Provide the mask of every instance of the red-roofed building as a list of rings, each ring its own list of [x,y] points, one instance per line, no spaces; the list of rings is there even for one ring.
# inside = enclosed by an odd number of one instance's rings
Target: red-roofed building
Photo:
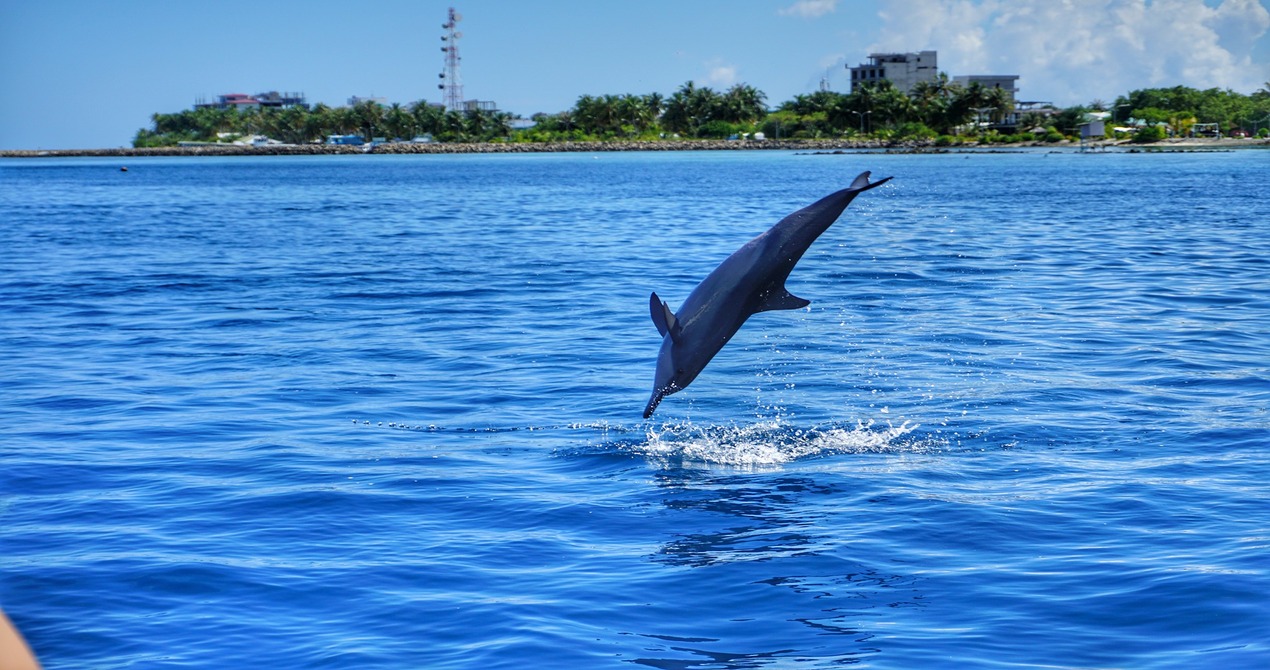
[[[253,95],[239,93],[220,94],[214,102],[208,102],[200,98],[194,104],[195,109],[203,108],[232,109],[244,110],[265,107],[276,107],[283,108],[295,106],[307,107],[304,95],[296,93],[280,93],[275,91]]]

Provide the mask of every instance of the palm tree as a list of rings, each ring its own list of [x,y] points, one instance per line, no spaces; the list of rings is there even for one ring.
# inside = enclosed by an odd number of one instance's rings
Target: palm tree
[[[664,99],[662,95],[656,92],[643,96],[642,100],[646,113],[651,119],[649,126],[655,124],[662,114],[664,110]]]
[[[977,122],[981,120],[983,111],[991,109],[988,90],[979,82],[975,81],[962,89],[953,101],[950,111],[950,120],[955,125],[961,125],[973,120]]]
[[[751,123],[764,117],[767,112],[766,95],[752,86],[741,84],[737,84],[730,88],[723,96],[721,108],[723,120],[733,123]]]
[[[389,137],[399,139],[411,139],[415,134],[415,119],[400,103],[393,103],[388,109],[384,117],[384,129]]]
[[[785,111],[792,112],[800,116],[810,116],[820,113],[831,113],[833,109],[839,106],[847,96],[833,91],[818,91],[811,94],[797,94],[792,100],[784,102],[778,107],[778,111]]]
[[[667,130],[686,133],[695,132],[698,120],[694,118],[693,100],[697,94],[697,89],[694,82],[688,81],[672,94],[666,103],[663,115],[663,123]]]
[[[337,127],[337,119],[335,111],[323,103],[318,103],[305,116],[305,135],[306,141],[311,141],[321,139],[330,134],[335,134]]]
[[[913,105],[911,99],[887,80],[883,80],[877,83],[874,99],[873,113],[881,119],[871,119],[875,123],[880,120],[892,128],[907,121],[913,116]]]
[[[456,141],[461,142],[469,140],[468,129],[465,114],[461,112],[447,110],[444,115],[439,132],[441,139],[448,141]]]
[[[622,117],[621,112],[622,100],[620,96],[609,94],[605,94],[600,98],[596,109],[598,130],[603,134],[610,134],[620,130]]]
[[[495,111],[489,118],[487,125],[487,139],[502,138],[506,138],[510,136],[512,132],[511,122],[513,119],[513,114],[503,111]]]
[[[860,133],[864,133],[866,118],[871,116],[873,110],[874,92],[872,85],[864,84],[856,87],[851,94],[830,112],[828,119],[834,128],[849,129],[853,130],[858,127]]]
[[[262,111],[258,106],[238,111],[238,117],[237,121],[238,125],[237,131],[244,135],[254,135],[263,130],[262,125]]]
[[[311,139],[306,133],[306,118],[308,114],[303,108],[293,106],[282,110],[273,109],[263,110],[262,119],[264,127],[268,136],[290,144],[299,144]]]
[[[640,131],[645,126],[642,120],[643,108],[642,98],[634,95],[626,94],[617,97],[614,106],[615,121],[618,126],[617,130],[624,134],[634,134]]]
[[[368,100],[361,100],[351,108],[353,118],[356,124],[356,129],[361,130],[365,140],[372,140],[383,128],[384,110],[378,103]]]
[[[351,134],[359,128],[360,123],[355,110],[353,107],[341,107],[334,110],[335,129],[338,134]]]
[[[425,101],[418,101],[412,105],[410,110],[414,120],[414,128],[417,133],[425,133],[439,136],[443,127],[444,115],[444,107],[430,104]]]
[[[909,94],[913,104],[913,111],[919,121],[942,134],[949,134],[953,126],[959,123],[950,120],[953,102],[961,91],[961,87],[950,81],[947,74],[940,72],[935,80],[918,82],[913,87]]]
[[[998,123],[1003,122],[1006,116],[1013,112],[1014,107],[1012,98],[1005,90],[999,87],[995,87],[987,90],[986,99],[987,107],[991,108],[989,112],[991,119]]]

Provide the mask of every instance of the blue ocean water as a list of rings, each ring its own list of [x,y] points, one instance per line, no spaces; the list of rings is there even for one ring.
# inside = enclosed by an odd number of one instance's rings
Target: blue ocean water
[[[9,160],[0,163],[0,603],[48,668],[623,668],[700,669],[866,667],[1269,668],[1270,652],[1270,151],[1208,154],[1096,154],[802,155],[786,152]],[[848,183],[863,169],[895,180],[860,197],[801,261],[788,285],[810,308],[755,315],[692,385],[642,422],[660,340],[646,310],[650,290],[677,306],[719,260],[785,215]]]

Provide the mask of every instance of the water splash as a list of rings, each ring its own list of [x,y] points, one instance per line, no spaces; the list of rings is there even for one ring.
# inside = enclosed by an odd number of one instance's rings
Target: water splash
[[[799,459],[828,454],[893,452],[898,451],[929,450],[928,442],[903,439],[920,427],[908,421],[898,425],[877,426],[873,421],[859,421],[852,428],[836,427],[803,429],[785,425],[778,419],[745,425],[717,426],[698,426],[688,423],[649,428],[644,442],[632,445],[632,450],[644,456],[667,461],[748,467],[776,466]]]

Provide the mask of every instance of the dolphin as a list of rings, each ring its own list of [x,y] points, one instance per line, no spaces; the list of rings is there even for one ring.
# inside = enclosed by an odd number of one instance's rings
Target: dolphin
[[[808,300],[792,295],[785,287],[785,280],[812,243],[834,223],[857,195],[889,181],[891,177],[869,182],[870,171],[860,173],[851,185],[791,214],[743,246],[726,259],[693,290],[676,313],[653,292],[649,303],[652,320],[663,338],[657,361],[653,390],[643,414],[645,419],[650,417],[663,398],[687,387],[740,328],[750,316],[763,311],[800,309],[810,304]]]

